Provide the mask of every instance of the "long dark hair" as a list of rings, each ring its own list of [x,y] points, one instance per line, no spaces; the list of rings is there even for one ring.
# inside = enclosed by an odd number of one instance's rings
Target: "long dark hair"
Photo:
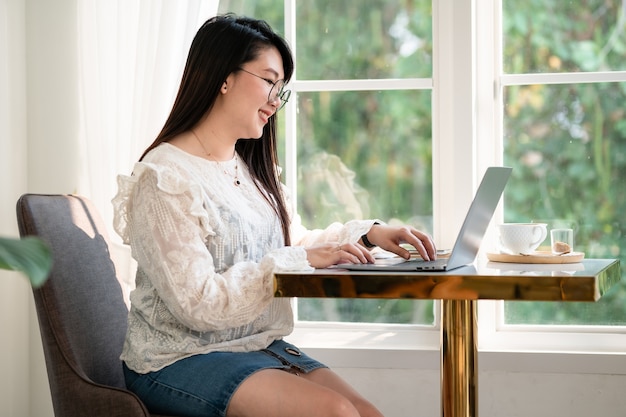
[[[176,136],[193,128],[213,106],[225,79],[245,63],[252,61],[258,57],[260,51],[268,47],[275,47],[282,57],[285,83],[289,81],[293,73],[293,58],[289,47],[283,38],[274,32],[265,21],[228,14],[211,18],[204,23],[198,31],[191,45],[178,93],[170,114],[161,131],[155,140],[142,154],[140,162],[147,153],[162,143],[170,140]],[[289,218],[276,169],[278,158],[276,139],[276,114],[274,114],[265,126],[260,139],[239,139],[236,144],[236,150],[242,160],[247,166],[269,204],[273,207],[281,222],[285,244],[290,246],[289,227]]]

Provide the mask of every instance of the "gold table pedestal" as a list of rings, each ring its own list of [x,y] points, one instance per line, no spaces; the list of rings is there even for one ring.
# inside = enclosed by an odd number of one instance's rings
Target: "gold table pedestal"
[[[477,322],[476,318],[477,310],[477,303],[472,300],[442,300],[441,307],[441,339],[440,343],[441,371],[441,416],[446,417],[477,417],[478,413],[477,388],[478,375],[477,360],[477,345],[476,340]]]

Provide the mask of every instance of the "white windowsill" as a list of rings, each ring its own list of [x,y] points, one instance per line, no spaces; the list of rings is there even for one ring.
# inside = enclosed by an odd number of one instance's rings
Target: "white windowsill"
[[[292,334],[285,339],[298,346],[313,357],[333,368],[417,369],[424,370],[438,370],[440,364],[439,341],[439,329],[432,327],[410,326],[404,329],[381,326],[356,325],[351,327],[338,325],[323,327],[319,324],[308,324],[298,324]],[[558,349],[532,349],[528,346],[524,349],[501,348],[495,349],[491,347],[479,348],[479,358],[478,363],[480,371],[495,371],[537,373],[607,374],[626,375],[626,346],[616,351],[585,351],[573,349],[564,349],[562,345]],[[587,338],[595,336],[588,334]]]

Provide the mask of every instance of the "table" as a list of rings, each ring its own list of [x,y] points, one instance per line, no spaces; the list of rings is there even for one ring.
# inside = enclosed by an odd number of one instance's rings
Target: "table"
[[[441,309],[440,367],[441,371],[441,414],[445,417],[474,417],[478,416],[477,403],[478,378],[477,365],[477,300],[576,301],[597,301],[621,279],[620,262],[614,259],[586,259],[579,263],[565,264],[514,264],[482,261],[448,272],[407,273],[403,272],[357,272],[338,269],[319,269],[309,273],[275,273],[275,296],[282,297],[369,298],[394,299],[429,299],[442,300]]]

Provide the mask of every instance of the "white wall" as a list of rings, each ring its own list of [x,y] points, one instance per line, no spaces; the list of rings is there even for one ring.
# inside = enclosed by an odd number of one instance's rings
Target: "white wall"
[[[25,67],[25,13],[23,1],[0,0],[0,50],[3,51],[0,57],[0,188],[2,195],[0,202],[0,236],[17,235],[15,219],[15,201],[26,186],[26,105],[25,88],[26,84]],[[0,271],[0,354],[0,371],[3,376],[0,380],[0,416],[29,416],[29,348],[31,321],[30,290],[25,279],[16,273]]]
[[[0,0],[0,45],[6,56],[0,56],[0,181],[3,196],[0,205],[0,235],[17,236],[14,204],[23,192],[68,193],[76,189],[77,165],[77,120],[75,22],[75,0]],[[0,416],[21,417],[36,416],[45,417],[53,415],[38,328],[30,288],[23,277],[18,274],[0,271],[0,332],[3,341],[0,346]]]
[[[0,184],[3,194],[0,204],[0,235],[18,235],[15,223],[15,201],[23,192],[70,193],[76,189],[78,168],[75,26],[76,0],[0,0],[0,45],[9,45],[5,56],[0,56]],[[513,353],[500,355],[480,353],[479,404],[481,417],[550,416],[591,416],[620,417],[626,415],[626,375],[614,375],[609,371],[594,373],[593,358],[587,360],[591,370],[580,371],[576,366],[576,357],[571,358],[572,368],[568,367],[567,360],[556,367],[542,367],[549,358],[538,354],[535,366],[519,366],[519,356]],[[17,274],[0,271],[0,373],[0,417],[51,417],[52,412],[37,325],[32,306],[30,290],[24,279]],[[401,353],[403,360],[391,366],[385,357],[394,353],[365,353],[360,361],[346,361],[345,351],[315,351],[316,356],[330,364],[384,411],[388,417],[437,416],[440,410],[438,356],[434,351]]]
[[[478,405],[479,417],[587,417],[591,416],[626,417],[626,397],[623,393],[626,386],[623,363],[623,355],[616,354],[594,355],[589,354],[493,352],[479,352]],[[440,416],[440,390],[439,351],[429,349],[413,352],[404,349],[373,352],[363,349],[346,347],[332,351],[315,347],[306,348],[307,344],[320,344],[315,337],[305,337],[296,330],[291,341],[304,346],[303,350],[326,363],[347,379],[388,417]],[[337,345],[346,345],[338,339]]]
[[[76,0],[26,0],[26,21],[27,126],[27,192],[40,193],[71,193],[77,189],[78,165],[78,117],[76,23]],[[31,300],[29,343],[29,386],[31,394],[28,399],[30,417],[53,417],[53,412],[36,315]]]

